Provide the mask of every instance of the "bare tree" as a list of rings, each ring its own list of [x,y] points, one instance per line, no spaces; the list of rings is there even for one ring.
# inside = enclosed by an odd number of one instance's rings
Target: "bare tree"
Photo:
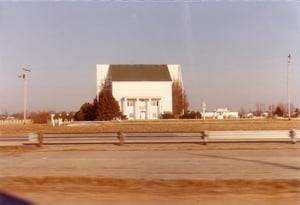
[[[173,81],[172,86],[172,98],[173,110],[173,114],[178,115],[183,115],[185,111],[187,111],[189,105],[188,102],[186,94],[182,87],[182,84],[178,81]]]
[[[269,107],[269,115],[272,117],[275,111],[276,107],[275,105],[271,104]]]
[[[256,109],[254,113],[256,116],[261,116],[264,111],[265,111],[265,107],[264,103],[261,102],[257,102],[256,105]]]
[[[242,118],[246,117],[246,109],[245,111],[244,107],[240,107],[239,111],[238,111],[240,119],[241,118]]]

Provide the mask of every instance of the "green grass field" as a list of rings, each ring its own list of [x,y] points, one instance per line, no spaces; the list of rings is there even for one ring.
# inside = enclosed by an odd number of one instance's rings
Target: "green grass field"
[[[47,133],[80,133],[103,132],[116,132],[120,131],[129,132],[196,132],[204,130],[215,131],[222,130],[277,130],[300,129],[300,120],[226,120],[205,120],[207,121],[199,120],[158,120],[154,121],[122,121],[120,122],[116,121],[104,122],[98,125],[71,126],[63,125],[59,127],[53,127],[49,124],[40,124],[0,125],[0,136],[26,136],[30,133],[44,132]]]

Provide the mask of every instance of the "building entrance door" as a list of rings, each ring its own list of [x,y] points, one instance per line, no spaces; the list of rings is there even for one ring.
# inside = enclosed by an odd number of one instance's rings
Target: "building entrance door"
[[[141,120],[145,120],[146,118],[146,112],[145,111],[141,111],[140,114],[140,118]]]

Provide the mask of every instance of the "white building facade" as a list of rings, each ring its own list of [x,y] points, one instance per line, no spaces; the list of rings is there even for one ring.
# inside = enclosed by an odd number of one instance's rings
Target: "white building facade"
[[[99,64],[97,66],[97,96],[102,89],[104,85],[108,86],[111,88],[113,96],[118,102],[122,113],[127,116],[128,119],[136,120],[143,119],[159,119],[161,114],[165,112],[172,112],[172,81],[177,80],[182,83],[180,67],[179,65],[150,65],[146,64],[136,65],[138,64],[129,65]]]
[[[204,112],[200,113],[207,118],[214,119],[237,119],[239,118],[238,113],[239,112],[233,112],[226,108],[219,108],[214,111],[210,111],[203,113]]]

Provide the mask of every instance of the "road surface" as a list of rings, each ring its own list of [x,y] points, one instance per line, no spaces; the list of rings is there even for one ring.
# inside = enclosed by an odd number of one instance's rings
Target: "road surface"
[[[300,154],[300,144],[278,143],[219,143],[204,146],[197,144],[170,144],[126,145],[122,146],[110,145],[68,145],[46,146],[42,148],[28,147],[21,149],[0,149],[0,189],[11,192],[40,204],[58,204],[58,199],[65,204],[123,204],[199,204],[218,204],[222,203],[235,205],[240,203],[247,204],[299,204]]]

